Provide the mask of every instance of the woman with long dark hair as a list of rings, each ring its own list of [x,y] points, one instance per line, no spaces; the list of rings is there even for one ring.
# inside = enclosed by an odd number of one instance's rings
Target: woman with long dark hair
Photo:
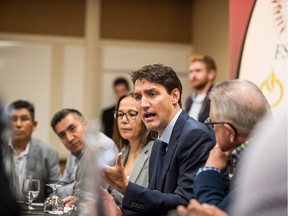
[[[114,116],[115,118],[112,138],[117,146],[119,150],[123,153],[122,159],[123,167],[124,165],[125,174],[130,181],[146,187],[148,186],[148,167],[150,154],[154,141],[157,137],[156,132],[152,132],[147,129],[142,120],[136,108],[136,101],[131,92],[130,94],[122,96],[119,100],[117,104]],[[122,202],[122,195],[115,190],[113,188],[110,192],[118,205]]]

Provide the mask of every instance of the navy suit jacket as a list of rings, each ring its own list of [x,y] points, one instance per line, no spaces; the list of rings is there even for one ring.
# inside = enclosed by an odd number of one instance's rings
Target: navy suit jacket
[[[216,171],[212,170],[207,170],[200,173],[199,174],[196,178],[194,184],[194,190],[196,197],[197,200],[202,203],[206,203],[215,205],[222,209],[222,210],[227,211],[227,207],[228,207],[231,201],[231,193],[233,192],[228,193],[227,188],[227,182],[224,181],[224,176]]]
[[[156,170],[160,149],[160,145],[154,144],[153,147],[150,158],[149,167],[149,184],[147,189],[134,183],[129,182],[122,204],[122,209],[125,215],[163,215],[167,214],[169,210],[174,209],[179,205],[187,205],[190,198],[194,198],[193,185],[195,176],[198,168],[203,167],[208,157],[210,151],[213,147],[215,143],[214,134],[208,130],[206,126],[190,117],[188,115],[185,111],[182,111],[173,128],[165,158],[161,180],[162,187],[161,191],[156,191]]]

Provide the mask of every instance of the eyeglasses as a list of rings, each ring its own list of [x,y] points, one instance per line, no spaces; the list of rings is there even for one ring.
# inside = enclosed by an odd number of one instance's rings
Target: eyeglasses
[[[117,120],[122,120],[125,115],[126,117],[126,119],[129,120],[135,120],[138,115],[138,112],[133,110],[131,110],[127,112],[126,113],[121,111],[115,111],[114,114],[114,118]]]
[[[212,122],[210,118],[208,117],[204,122],[208,128],[210,130],[214,131],[214,125],[217,124],[227,124],[234,130],[235,134],[238,134],[238,132],[236,128],[230,123],[228,122],[223,122],[225,121],[221,122]]]

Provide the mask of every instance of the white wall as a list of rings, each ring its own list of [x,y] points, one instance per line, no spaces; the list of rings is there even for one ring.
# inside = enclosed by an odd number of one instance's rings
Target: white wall
[[[187,61],[188,57],[192,51],[192,47],[188,44],[172,44],[136,42],[110,41],[100,41],[100,66],[100,76],[96,76],[101,80],[101,91],[90,94],[85,93],[87,69],[86,57],[87,49],[81,40],[70,41],[64,38],[57,40],[38,37],[30,40],[26,39],[21,42],[21,37],[17,37],[17,40],[1,39],[0,33],[0,89],[5,98],[5,103],[9,103],[18,99],[23,99],[31,101],[35,105],[36,111],[36,118],[39,122],[39,126],[35,132],[34,135],[42,140],[55,146],[59,151],[61,158],[66,158],[68,153],[51,129],[50,124],[51,117],[60,109],[69,107],[79,109],[89,119],[85,112],[85,103],[101,98],[98,106],[102,109],[116,102],[114,96],[112,89],[113,80],[118,76],[123,76],[130,80],[129,72],[137,69],[145,65],[155,63],[161,63],[173,67],[178,74],[183,85],[183,102],[190,92],[190,86],[187,77]]]
[[[62,91],[63,97],[63,101],[62,106],[68,108],[72,107],[81,111],[83,110],[83,105],[84,101],[83,100],[84,88],[85,82],[84,84],[85,66],[85,48],[80,45],[68,45],[64,47],[64,57],[63,78],[64,82],[63,83],[63,87]]]
[[[17,42],[1,41],[0,46],[0,90],[4,98],[4,103],[10,103],[16,100],[21,99],[31,101],[35,106],[35,116],[39,126],[35,132],[35,136],[47,141],[48,140],[47,125],[49,125],[49,116],[48,116],[50,105],[50,86],[51,78],[50,80],[51,68],[51,47],[47,44],[44,43],[34,44],[22,42]]]
[[[119,76],[126,77],[130,81],[130,72],[148,64],[161,63],[172,67],[177,73],[181,80],[183,87],[183,101],[187,97],[190,92],[190,88],[188,79],[188,65],[187,67],[188,58],[192,51],[192,46],[188,44],[182,45],[177,44],[149,43],[140,42],[138,43],[134,42],[112,41],[102,41],[101,45],[102,61],[102,81],[105,91],[102,91],[101,96],[101,103],[102,107],[110,106],[116,102],[114,97],[112,85],[115,78]],[[131,81],[130,83],[132,88]]]
[[[66,42],[62,40],[56,42],[52,40],[47,40],[42,38],[43,42],[34,42],[35,38],[31,41],[24,39],[22,42],[20,36],[19,40],[0,40],[0,92],[4,100],[4,104],[8,104],[18,99],[27,100],[35,105],[35,112],[38,123],[37,129],[32,135],[52,145],[58,149],[61,158],[66,158],[68,152],[60,142],[50,127],[50,121],[53,115],[60,109],[69,107],[83,110],[84,79],[85,73],[85,49],[82,43],[78,41],[74,43],[70,41]],[[36,41],[41,41],[41,36]]]

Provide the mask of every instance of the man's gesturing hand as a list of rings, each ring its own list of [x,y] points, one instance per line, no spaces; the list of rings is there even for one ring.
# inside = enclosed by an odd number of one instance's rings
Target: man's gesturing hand
[[[103,177],[108,184],[109,184],[124,196],[129,182],[125,174],[124,167],[122,163],[122,153],[118,153],[118,154],[116,157],[116,161],[115,166],[112,167],[108,166],[104,167],[103,172]]]

